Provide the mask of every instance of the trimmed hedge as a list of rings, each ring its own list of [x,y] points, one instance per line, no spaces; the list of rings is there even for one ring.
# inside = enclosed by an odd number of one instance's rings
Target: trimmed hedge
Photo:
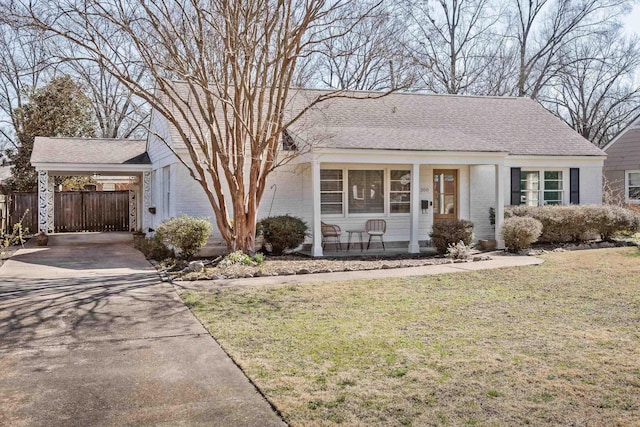
[[[461,241],[467,246],[471,244],[473,237],[473,223],[465,220],[451,219],[447,219],[438,222],[434,222],[430,235],[433,244],[440,254],[446,254],[450,245],[455,245]]]
[[[208,219],[191,217],[186,215],[181,216],[169,219],[161,223],[156,230],[156,237],[162,242],[178,249],[177,255],[185,259],[191,259],[198,251],[201,247],[205,245],[211,232],[212,226]]]
[[[529,217],[513,217],[505,219],[503,223],[501,231],[502,238],[504,239],[506,248],[511,251],[516,252],[529,246],[537,241],[542,232],[543,226],[539,220]]]
[[[542,223],[542,233],[539,238],[538,242],[553,243],[577,242],[591,240],[597,234],[604,240],[610,240],[616,232],[634,232],[640,229],[640,215],[628,209],[622,207],[609,205],[572,205],[570,206],[544,206],[540,207],[522,206],[509,207],[505,209],[505,218],[516,217],[527,217],[534,218]]]
[[[306,223],[299,218],[288,215],[268,217],[258,221],[256,229],[257,234],[262,234],[264,238],[265,246],[270,245],[271,249],[269,252],[275,255],[281,255],[286,249],[294,249],[303,243],[307,233],[308,227]]]

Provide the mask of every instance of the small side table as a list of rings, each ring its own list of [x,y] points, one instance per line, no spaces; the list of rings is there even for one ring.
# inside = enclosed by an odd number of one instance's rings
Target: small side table
[[[347,251],[348,252],[350,247],[352,236],[352,235],[357,233],[359,236],[359,241],[361,249],[361,253],[363,250],[363,243],[362,234],[366,231],[364,230],[345,230],[348,234],[348,238]],[[354,241],[354,245],[355,247],[355,243]]]

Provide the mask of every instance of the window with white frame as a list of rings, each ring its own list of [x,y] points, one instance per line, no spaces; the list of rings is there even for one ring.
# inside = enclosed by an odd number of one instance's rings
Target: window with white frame
[[[343,214],[343,170],[339,169],[322,169],[320,173],[321,199],[321,214]]]
[[[564,177],[562,171],[523,171],[521,173],[520,187],[521,193],[521,204],[532,206],[553,205],[561,205],[565,203],[564,190]]]
[[[409,170],[390,170],[390,188],[389,199],[390,213],[410,213],[410,203],[411,173]]]
[[[320,174],[321,200],[321,214],[331,215],[358,214],[405,214],[410,213],[411,205],[411,171],[400,169],[387,170],[383,169],[376,170],[344,169],[321,169]]]
[[[625,193],[627,201],[633,203],[640,203],[640,171],[627,171],[625,178]]]
[[[384,170],[348,170],[348,211],[350,214],[359,213],[384,213]]]

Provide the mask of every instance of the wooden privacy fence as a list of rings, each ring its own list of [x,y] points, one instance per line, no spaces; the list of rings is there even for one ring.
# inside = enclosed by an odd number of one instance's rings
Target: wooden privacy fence
[[[54,232],[103,231],[129,231],[129,191],[90,192],[82,191],[80,192],[57,192],[54,196]],[[27,209],[30,209],[23,221],[23,226],[28,228],[32,232],[36,232],[38,228],[38,200],[37,193],[13,193],[10,199],[10,227],[18,221]]]

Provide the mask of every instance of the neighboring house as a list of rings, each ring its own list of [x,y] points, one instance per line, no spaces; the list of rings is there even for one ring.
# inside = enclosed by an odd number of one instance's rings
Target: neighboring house
[[[604,173],[607,189],[612,192],[612,197],[616,200],[623,201],[627,203],[640,204],[640,116],[638,116],[623,130],[610,141],[603,149],[607,153],[607,158],[604,164]]]
[[[605,154],[533,100],[527,98],[436,95],[396,93],[374,99],[370,93],[352,92],[349,96],[328,100],[306,112],[302,119],[284,133],[283,148],[312,147],[270,175],[257,219],[269,215],[289,214],[303,218],[312,230],[307,242],[315,256],[322,256],[320,221],[339,225],[343,230],[362,229],[367,219],[384,219],[387,223],[385,242],[403,246],[415,254],[428,240],[433,222],[448,218],[468,219],[475,224],[475,239],[498,239],[505,206],[517,204],[600,204],[602,200],[602,171]],[[176,131],[161,115],[153,113],[147,149],[152,165],[151,204],[155,212],[149,225],[152,229],[165,219],[184,213],[213,219],[213,213],[203,191],[158,135],[162,135],[175,152],[189,157]],[[324,92],[315,90],[297,90],[291,95],[288,114],[295,114],[311,99]],[[490,224],[489,211],[493,206],[496,214],[496,226]],[[219,232],[214,232],[212,239],[221,241]]]

